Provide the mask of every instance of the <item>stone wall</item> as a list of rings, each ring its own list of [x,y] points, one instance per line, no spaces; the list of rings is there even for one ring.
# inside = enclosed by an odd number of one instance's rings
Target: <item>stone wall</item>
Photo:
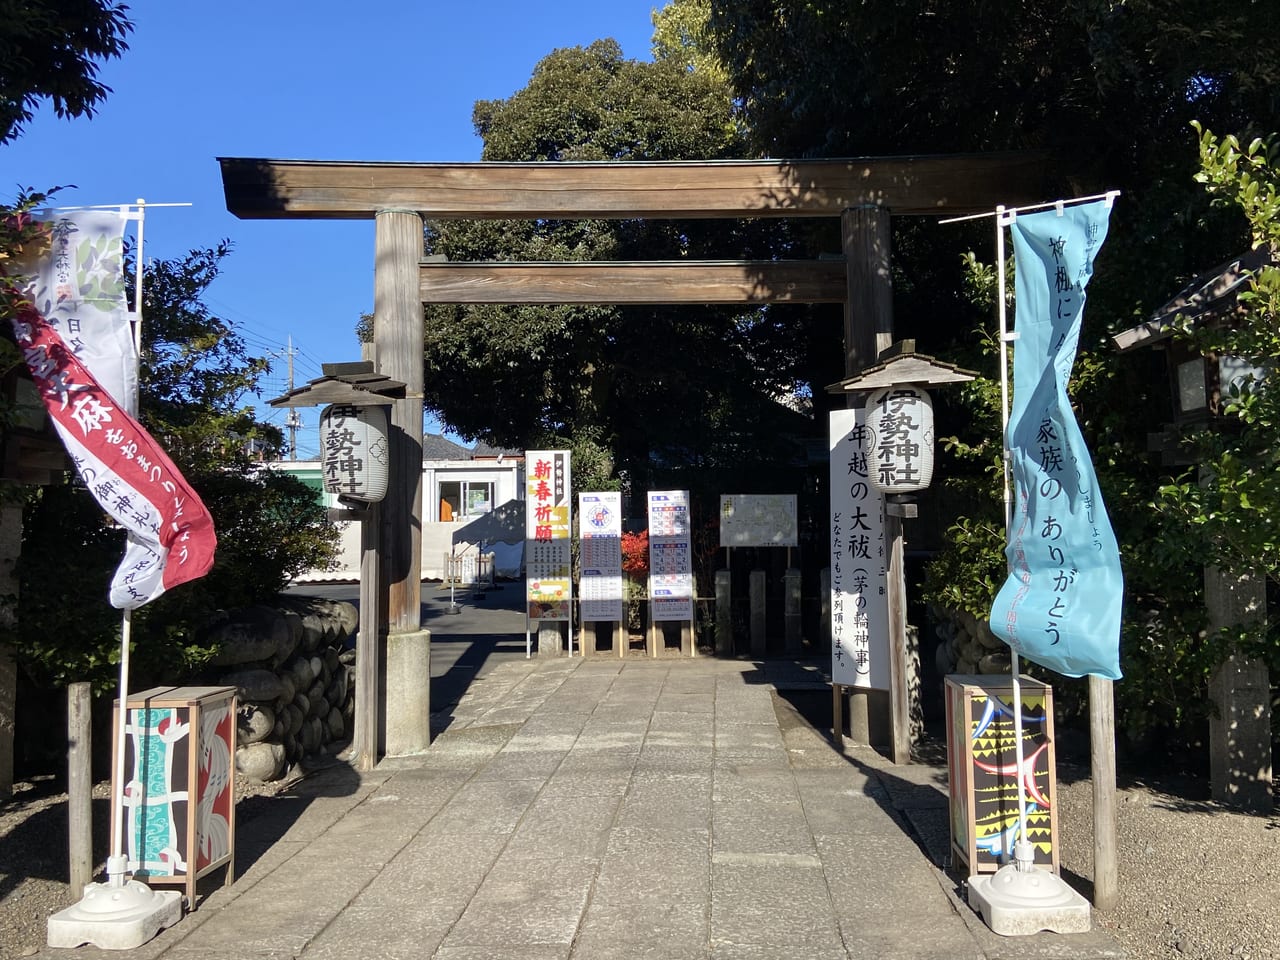
[[[208,683],[237,687],[238,711],[236,764],[238,776],[265,782],[279,778],[306,756],[317,755],[348,738],[354,712],[354,636],[358,623],[357,609],[352,603],[314,598],[282,597],[274,604],[231,611],[211,628],[207,642],[217,648]]]
[[[967,612],[930,608],[930,619],[937,623],[936,634],[940,641],[935,653],[935,665],[940,676],[951,674],[994,674],[1010,672],[1011,660],[1008,646],[993,633],[986,622]]]

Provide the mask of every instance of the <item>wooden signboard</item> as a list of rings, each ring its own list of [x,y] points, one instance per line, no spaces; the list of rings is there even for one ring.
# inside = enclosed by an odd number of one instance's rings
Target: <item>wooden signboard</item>
[[[951,675],[946,678],[946,710],[950,796],[951,845],[953,856],[966,865],[970,874],[991,873],[1012,860],[1013,845],[1019,829],[1018,790],[1011,676],[1003,675]],[[1020,678],[1024,761],[1028,775],[1023,790],[1026,800],[1028,837],[1034,848],[1034,862],[1057,873],[1059,869],[1056,806],[1056,765],[1053,738],[1052,687],[1024,676]]]

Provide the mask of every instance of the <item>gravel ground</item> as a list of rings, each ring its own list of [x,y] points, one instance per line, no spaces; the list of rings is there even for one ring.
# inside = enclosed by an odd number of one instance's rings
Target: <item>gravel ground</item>
[[[1280,810],[1268,816],[1240,814],[1210,801],[1207,782],[1191,779],[1132,780],[1121,773],[1117,799],[1117,836],[1120,877],[1118,908],[1107,914],[1095,913],[1096,920],[1113,933],[1137,960],[1255,960],[1280,957]],[[1058,813],[1064,877],[1089,896],[1093,872],[1092,787],[1087,770],[1058,763]]]
[[[46,944],[48,916],[80,899],[68,882],[68,830],[67,797],[49,776],[35,781],[16,783],[13,798],[0,802],[0,960],[33,956]],[[104,879],[109,833],[110,781],[102,781],[93,788],[93,833],[96,880]],[[273,795],[286,788],[292,781],[284,779],[269,784],[254,784],[237,781],[237,823],[245,823],[262,810]]]
[[[1256,960],[1280,957],[1280,814],[1253,816],[1232,812],[1208,801],[1207,784],[1196,780],[1133,781],[1122,776],[1118,800],[1120,895],[1117,909],[1107,914],[1095,913],[1095,921],[1112,931],[1136,960]],[[0,804],[0,960],[34,955],[45,943],[47,916],[75,901],[66,881],[66,797],[50,780],[19,784],[12,799]],[[1058,821],[1063,875],[1087,896],[1092,878],[1092,790],[1087,770],[1059,762]],[[237,821],[243,824],[263,809],[287,783],[238,786]],[[102,782],[94,790],[95,837],[105,848],[96,852],[100,869],[104,863],[108,816],[108,785]]]

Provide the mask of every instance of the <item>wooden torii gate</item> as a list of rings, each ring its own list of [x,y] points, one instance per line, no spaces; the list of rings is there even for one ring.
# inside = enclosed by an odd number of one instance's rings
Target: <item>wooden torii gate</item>
[[[893,335],[889,221],[891,215],[958,215],[1035,201],[1044,193],[1048,158],[1039,152],[850,159],[678,162],[402,163],[219,158],[228,211],[243,219],[375,219],[374,353],[377,372],[406,384],[406,396],[392,405],[393,452],[388,496],[380,510],[389,539],[379,550],[388,583],[380,598],[379,632],[387,630],[386,754],[417,753],[429,747],[429,636],[420,623],[421,465],[423,303],[687,304],[840,302],[844,304],[845,374],[851,377],[891,345]],[[423,261],[424,219],[533,219],[754,218],[762,217],[840,217],[844,259],[803,261],[456,263]],[[364,766],[376,761],[376,714],[358,710],[356,738]],[[855,697],[850,716],[854,738],[866,740],[866,701]],[[894,761],[906,760],[908,732],[897,718],[892,732]],[[905,705],[905,665],[899,664],[891,700]],[[905,632],[905,612],[899,603],[897,628]]]

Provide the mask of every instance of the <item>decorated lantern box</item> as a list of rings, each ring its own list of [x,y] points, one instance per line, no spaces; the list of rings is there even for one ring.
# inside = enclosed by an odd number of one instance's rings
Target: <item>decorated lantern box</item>
[[[234,866],[234,755],[236,731],[236,687],[158,687],[128,696],[124,771],[125,851],[132,876],[149,884],[183,886],[189,907],[195,904],[196,882],[207,873],[226,865],[224,884],[232,883]],[[112,836],[118,836],[120,807],[112,805]],[[116,700],[114,721],[119,723],[119,704]]]
[[[994,872],[1012,859],[1013,842],[1017,839],[1019,819],[1012,678],[1006,675],[951,675],[946,678],[946,711],[950,797],[951,848],[954,857],[966,865],[969,875]],[[1034,846],[1034,862],[1056,873],[1060,867],[1057,836],[1055,756],[1053,741],[1052,687],[1024,676],[1020,680],[1024,764],[1027,775],[1023,791],[1026,801],[1028,839]]]

